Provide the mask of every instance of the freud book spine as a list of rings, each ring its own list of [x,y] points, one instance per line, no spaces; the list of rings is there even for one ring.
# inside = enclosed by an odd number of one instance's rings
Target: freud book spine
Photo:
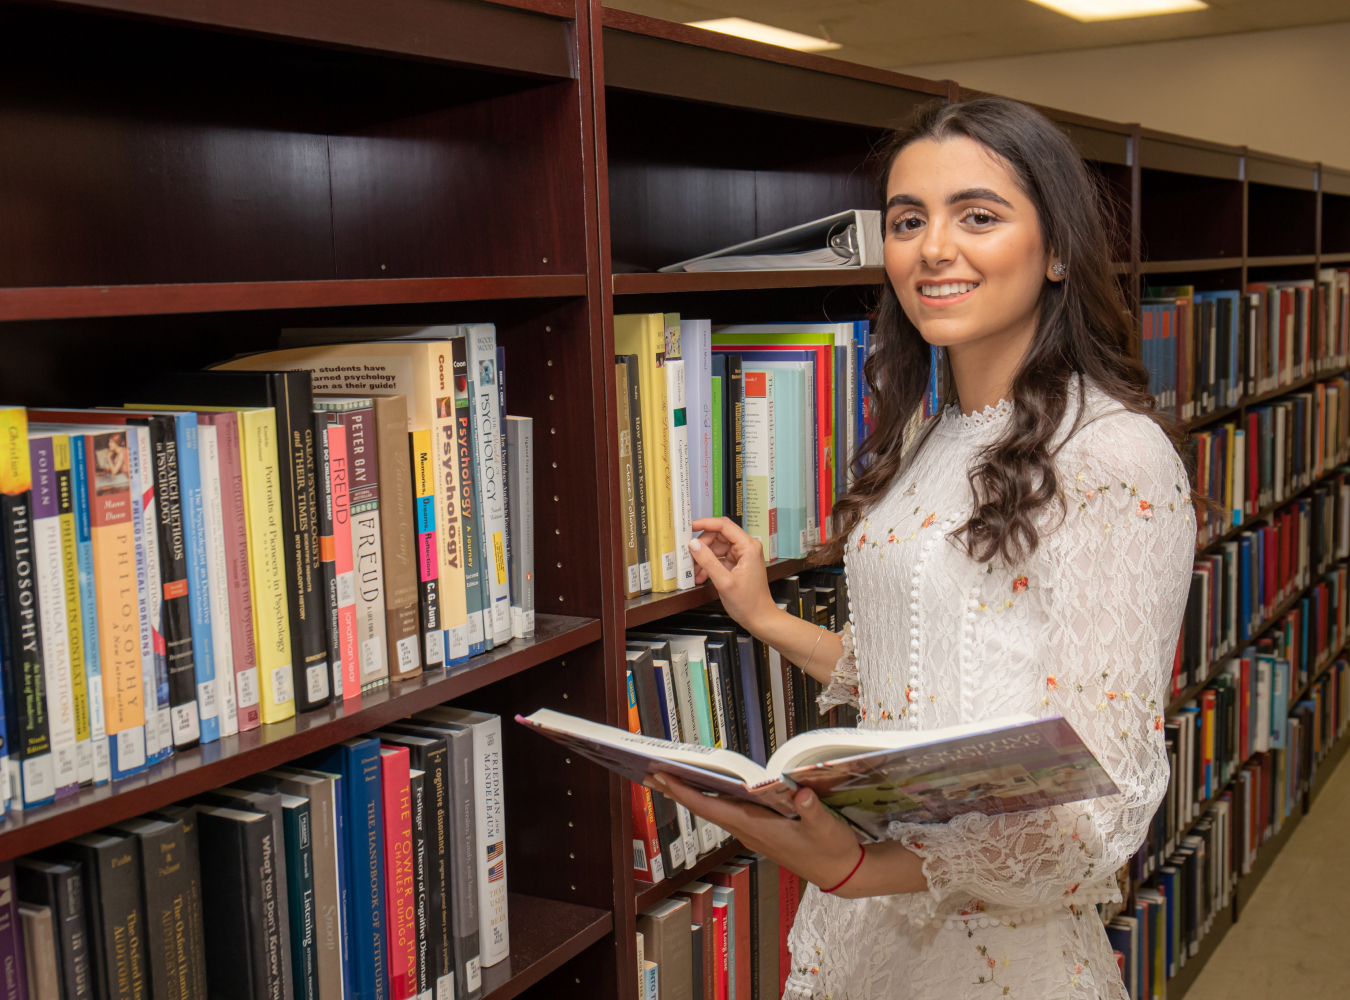
[[[414,676],[422,671],[418,626],[419,610],[414,505],[408,451],[408,417],[406,396],[374,396],[374,426],[380,487],[382,556],[390,677],[396,679]]]
[[[489,630],[485,628],[486,583],[484,579],[476,463],[474,457],[474,440],[472,428],[474,399],[469,378],[465,338],[459,337],[452,340],[452,366],[455,401],[455,424],[459,513],[466,607],[468,652],[471,657],[491,648]]]
[[[435,483],[437,464],[433,446],[433,431],[420,430],[409,433],[410,463],[413,486],[419,585],[419,612],[423,660],[427,668],[443,666],[445,662],[445,646],[439,589],[439,564],[437,546]]]
[[[348,461],[357,632],[361,690],[369,690],[388,682],[389,670],[385,608],[380,499],[381,492],[373,407],[365,400],[366,405],[342,412],[342,420],[347,429]]]
[[[508,416],[506,420],[506,446],[510,545],[511,555],[511,622],[512,638],[532,637],[535,633],[535,578],[533,470],[534,450],[533,419],[528,417]]]
[[[30,434],[33,573],[36,579],[36,591],[42,640],[42,653],[46,682],[48,723],[55,769],[55,794],[57,798],[75,794],[79,787],[74,694],[72,689],[70,649],[65,608],[64,568],[62,554],[59,489],[57,479],[56,454],[60,438]]]
[[[357,637],[358,633],[350,503],[350,463],[347,444],[347,429],[343,424],[330,422],[327,428],[328,447],[331,472],[330,482],[333,505],[333,539],[338,638],[338,654],[341,683],[336,680],[338,674],[335,669],[334,690],[341,692],[344,699],[357,697],[360,692],[360,669]]]

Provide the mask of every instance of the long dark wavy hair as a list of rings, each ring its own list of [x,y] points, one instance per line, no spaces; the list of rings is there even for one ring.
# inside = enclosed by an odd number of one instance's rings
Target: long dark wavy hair
[[[910,123],[893,134],[880,152],[879,201],[884,210],[889,172],[899,152],[918,140],[968,137],[1000,157],[1035,207],[1044,243],[1068,268],[1061,282],[1045,281],[1039,298],[1037,330],[1010,386],[1013,411],[1005,432],[982,452],[968,474],[974,502],[972,517],[955,533],[970,555],[980,563],[999,557],[1012,564],[1032,554],[1038,546],[1037,514],[1054,501],[1060,488],[1053,461],[1059,446],[1052,443],[1070,404],[1070,376],[1079,374],[1074,432],[1084,420],[1082,391],[1087,380],[1128,410],[1156,420],[1176,446],[1180,441],[1174,425],[1157,411],[1144,366],[1131,353],[1133,321],[1112,268],[1105,205],[1107,196],[1067,136],[1039,112],[1021,103],[1000,97],[984,97],[957,103],[932,103],[919,109]],[[893,286],[885,283],[872,333],[877,348],[863,366],[876,408],[876,429],[852,458],[856,475],[851,489],[834,504],[834,535],[814,554],[813,563],[838,561],[849,532],[885,494],[937,421],[932,419],[908,442],[904,435],[927,390],[930,348],[902,308]],[[954,402],[954,386],[944,402]]]

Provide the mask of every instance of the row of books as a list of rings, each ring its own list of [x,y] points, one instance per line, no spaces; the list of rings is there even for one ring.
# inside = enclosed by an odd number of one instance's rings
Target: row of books
[[[430,389],[405,375],[397,385],[360,370],[367,391],[265,353],[240,360],[241,371],[182,372],[140,388],[155,408],[0,410],[0,532],[4,532],[0,580],[0,698],[8,776],[0,796],[25,809],[76,793],[78,786],[128,777],[182,750],[330,704],[429,669],[455,665],[497,643],[533,634],[532,421],[506,415],[498,352],[491,328],[417,346],[429,369],[443,368],[448,395],[440,400],[456,448],[432,447]],[[451,485],[445,519],[435,511],[433,480]],[[491,355],[468,374],[474,339]],[[301,353],[342,356],[338,347]]]
[[[272,770],[0,866],[0,964],[5,970],[6,997],[18,1000],[175,1000],[215,996],[239,1000],[414,1000],[421,997],[468,1000],[482,995],[482,970],[509,955],[499,717],[443,706]]]
[[[1272,404],[1247,409],[1244,416],[1209,428],[1190,437],[1195,492],[1214,501],[1221,511],[1200,513],[1198,539],[1200,546],[1210,544],[1235,526],[1299,492],[1334,467],[1350,459],[1350,380],[1344,376],[1324,381]]]
[[[727,516],[762,543],[765,560],[802,557],[826,535],[834,499],[847,488],[849,459],[869,431],[870,396],[861,369],[870,349],[870,323],[745,325],[714,328],[709,320],[682,319],[678,313],[615,316],[617,416],[623,498],[625,596],[692,588],[696,573],[687,546],[695,519]]]
[[[1260,654],[1228,676],[1166,725],[1173,779],[1146,844],[1130,865],[1137,888],[1119,914],[1108,915],[1107,933],[1116,952],[1131,1000],[1149,1000],[1166,996],[1166,983],[1195,955],[1219,912],[1230,904],[1239,879],[1252,871],[1261,846],[1279,833],[1315,780],[1318,765],[1350,725],[1350,660],[1338,657],[1297,704],[1276,707],[1266,695],[1290,680],[1288,665]],[[1217,772],[1226,774],[1225,783],[1205,791],[1200,780]],[[1271,704],[1272,725],[1266,726],[1265,705]]]
[[[798,876],[761,854],[748,852],[710,870],[700,880],[688,882],[662,902],[640,913],[637,920],[638,1000],[685,998],[692,1000],[748,1000],[781,996],[792,961],[786,944],[802,889]]]
[[[675,741],[733,750],[761,764],[796,734],[832,724],[857,724],[850,710],[822,717],[816,704],[819,684],[724,614],[701,609],[655,622],[648,628],[627,631],[628,731]],[[725,832],[643,785],[631,785],[634,871],[637,881],[656,883],[694,866],[700,857],[726,841]],[[837,631],[840,611],[847,608],[847,582],[842,570],[826,569],[789,577],[773,584],[775,601],[786,612]]]
[[[1243,291],[1201,291],[1192,286],[1146,287],[1142,304],[1142,355],[1150,377],[1150,391],[1177,420],[1188,420],[1240,404],[1243,397],[1270,392],[1307,377],[1344,368],[1350,355],[1350,273],[1345,269],[1322,269],[1317,279],[1252,283]]]

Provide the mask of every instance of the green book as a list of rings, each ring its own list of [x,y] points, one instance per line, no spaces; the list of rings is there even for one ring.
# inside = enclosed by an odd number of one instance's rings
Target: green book
[[[284,829],[285,869],[288,895],[294,1000],[318,1000],[317,944],[315,934],[313,849],[310,802],[308,798],[282,793],[282,824]]]
[[[714,516],[724,516],[723,501],[723,437],[724,431],[722,385],[722,378],[714,375],[711,379],[711,392],[710,396],[712,453],[711,457],[712,477],[712,508]]]

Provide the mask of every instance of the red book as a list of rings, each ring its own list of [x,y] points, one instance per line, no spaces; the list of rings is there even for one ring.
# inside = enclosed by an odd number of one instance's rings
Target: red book
[[[714,902],[713,944],[715,967],[715,981],[714,1000],[729,1000],[729,965],[726,903]]]
[[[736,957],[736,970],[735,995],[728,1000],[750,1000],[752,993],[752,981],[757,972],[751,961],[751,897],[749,869],[739,865],[720,865],[704,876],[705,882],[733,889],[734,895],[734,923],[735,941],[730,943]]]
[[[357,620],[350,506],[350,475],[346,425],[332,422],[327,429],[334,530],[333,541],[338,597],[338,633],[339,649],[336,654],[340,658],[343,700],[359,698],[361,689],[359,657],[357,646]]]
[[[1259,458],[1259,414],[1251,411],[1248,415],[1247,441],[1248,447],[1247,473],[1249,482],[1246,493],[1247,514],[1254,515],[1260,510],[1259,488],[1259,472],[1261,468]]]
[[[788,941],[799,903],[799,880],[797,874],[780,864],[779,869],[779,985],[786,985],[792,966],[792,961]]]
[[[408,748],[381,746],[381,753],[385,862],[385,915],[388,944],[389,1000],[410,1000],[417,995],[416,942],[414,924],[414,877],[411,830],[410,764]]]
[[[1246,760],[1250,756],[1251,750],[1249,734],[1250,700],[1250,670],[1251,662],[1249,658],[1244,657],[1240,659],[1239,686],[1238,698],[1239,702],[1238,720],[1239,726],[1239,748],[1242,760]]]
[[[659,839],[650,789],[641,784],[630,782],[631,815],[634,856],[634,877],[636,881],[651,883],[662,881],[665,877]],[[628,705],[628,725],[630,733],[641,734],[641,729],[632,674],[629,670],[627,677]],[[695,916],[694,923],[700,922]]]

